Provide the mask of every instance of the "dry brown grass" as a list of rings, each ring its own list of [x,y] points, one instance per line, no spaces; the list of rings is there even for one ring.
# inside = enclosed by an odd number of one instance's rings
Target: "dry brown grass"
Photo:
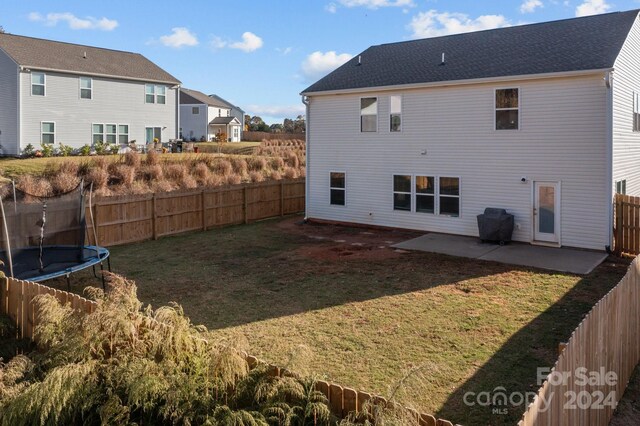
[[[262,171],[266,169],[268,165],[267,159],[263,157],[250,157],[247,161],[248,170],[251,172],[258,171]]]
[[[230,174],[232,175],[227,176],[225,182],[226,184],[231,185],[236,185],[241,183],[242,181],[242,179],[240,175],[234,174]]]
[[[269,178],[272,180],[281,180],[282,178],[282,173],[276,170],[272,170],[270,174],[269,173]]]
[[[55,193],[65,193],[70,191],[77,187],[81,179],[77,175],[77,173],[71,173],[67,171],[61,171],[53,176],[50,180],[52,186]]]
[[[294,179],[299,177],[298,169],[291,167],[285,167],[283,174],[285,179]]]
[[[160,154],[154,151],[150,151],[146,156],[145,163],[148,165],[158,165],[160,162]]]
[[[262,172],[258,171],[253,171],[249,172],[249,177],[250,181],[255,183],[262,182],[265,180],[265,176]]]
[[[129,166],[136,168],[139,168],[141,164],[141,157],[139,153],[132,151],[128,151],[124,156],[124,163]]]
[[[217,174],[221,176],[228,176],[234,172],[234,168],[231,161],[226,159],[222,159],[215,162],[212,167],[213,171]]]
[[[107,187],[109,180],[109,175],[108,171],[104,168],[95,167],[90,169],[88,173],[85,178],[88,184],[93,184],[93,189],[96,190],[104,189]]]
[[[34,177],[29,175],[25,175],[19,177],[16,182],[16,188],[26,193],[26,194],[38,197],[45,197],[53,195],[53,188],[51,184],[48,179],[40,177]]]

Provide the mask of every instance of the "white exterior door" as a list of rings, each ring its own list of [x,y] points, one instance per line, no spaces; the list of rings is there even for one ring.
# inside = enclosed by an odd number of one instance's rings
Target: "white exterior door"
[[[534,203],[533,207],[534,223],[534,231],[533,236],[534,242],[560,244],[560,182],[534,182]]]

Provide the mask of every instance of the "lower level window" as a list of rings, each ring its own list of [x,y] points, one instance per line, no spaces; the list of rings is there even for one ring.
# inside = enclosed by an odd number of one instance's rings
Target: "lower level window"
[[[330,172],[330,205],[340,205],[344,206],[346,198],[346,177],[344,172]]]
[[[41,122],[41,140],[42,144],[55,144],[55,122]]]
[[[412,205],[411,201],[412,195],[411,185],[412,179],[412,175],[393,175],[393,202],[394,210],[407,211],[412,211]]]
[[[106,131],[106,142],[110,144],[115,144],[117,140],[117,125],[113,124],[107,124],[105,125]]]
[[[432,176],[416,176],[415,179],[416,208],[416,212],[433,214],[435,211],[435,178]]]
[[[119,125],[118,128],[118,140],[120,145],[124,145],[128,144],[129,140],[129,126],[127,125]]]
[[[459,178],[455,177],[440,177],[439,182],[439,213],[443,215],[448,215],[458,217],[460,213],[460,185]]]
[[[626,179],[624,179],[622,180],[616,181],[615,186],[616,184],[616,193],[626,195]]]

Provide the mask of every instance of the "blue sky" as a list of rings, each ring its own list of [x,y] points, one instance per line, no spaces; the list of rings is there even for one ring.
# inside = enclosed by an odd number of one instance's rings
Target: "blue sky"
[[[259,115],[269,123],[279,122],[285,117],[294,117],[304,111],[298,94],[312,82],[371,45],[468,31],[567,18],[583,15],[640,8],[640,0],[494,0],[490,2],[467,0],[257,0],[250,1],[184,0],[179,2],[158,0],[64,1],[39,0],[21,1],[3,0],[0,4],[0,25],[10,33],[117,49],[140,52],[182,81],[185,87],[219,95],[240,106],[252,115]]]

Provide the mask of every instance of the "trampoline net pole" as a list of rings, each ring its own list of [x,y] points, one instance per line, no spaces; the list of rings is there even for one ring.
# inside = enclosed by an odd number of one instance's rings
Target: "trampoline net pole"
[[[7,258],[9,270],[9,273],[12,278],[14,277],[13,269],[13,265],[11,251],[11,247],[7,223],[7,219],[4,208],[4,203],[1,196],[0,198],[0,212],[2,215],[2,220],[3,224],[2,231],[4,235],[5,241],[5,249],[7,254]]]

